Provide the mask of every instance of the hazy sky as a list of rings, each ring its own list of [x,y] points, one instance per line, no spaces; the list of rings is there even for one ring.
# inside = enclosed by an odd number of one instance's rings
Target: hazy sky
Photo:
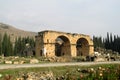
[[[67,32],[76,33],[80,33],[99,36],[105,36],[107,32],[113,32],[111,33],[120,35],[120,30],[119,32],[120,24],[120,0],[0,0],[0,22],[6,23],[11,25],[17,28],[26,30],[31,31],[39,32],[40,31],[48,29],[49,30],[54,30]]]

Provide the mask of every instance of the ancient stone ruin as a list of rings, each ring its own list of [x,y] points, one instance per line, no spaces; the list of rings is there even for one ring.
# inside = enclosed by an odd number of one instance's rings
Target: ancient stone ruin
[[[36,54],[35,54],[38,58],[39,56],[52,57],[56,57],[69,56],[73,57],[80,56],[87,56],[93,54],[94,52],[93,42],[89,35],[88,35],[73,33],[59,32],[57,31],[46,30],[44,31],[39,32],[37,36],[36,37]]]

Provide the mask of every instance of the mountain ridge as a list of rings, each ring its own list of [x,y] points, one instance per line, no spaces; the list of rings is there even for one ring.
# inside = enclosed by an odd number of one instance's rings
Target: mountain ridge
[[[2,36],[6,33],[10,36],[11,40],[11,41],[15,41],[16,38],[20,37],[24,38],[22,37],[27,37],[34,38],[35,40],[35,36],[38,34],[36,32],[32,32],[19,29],[16,28],[10,25],[4,23],[0,23],[0,33]]]

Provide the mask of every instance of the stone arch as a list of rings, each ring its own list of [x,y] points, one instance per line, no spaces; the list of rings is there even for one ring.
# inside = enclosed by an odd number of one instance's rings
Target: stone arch
[[[68,55],[72,57],[74,57],[82,55],[86,56],[90,54],[90,55],[94,53],[94,49],[93,42],[89,35],[80,34],[74,33],[70,33],[55,31],[49,30],[47,30],[39,32],[37,36],[35,37],[36,39],[36,48],[35,46],[36,54],[34,55],[39,56],[44,56],[43,54],[39,54],[43,52],[41,51],[43,47],[46,49],[46,52],[47,56],[46,54],[47,57],[60,56],[64,56]],[[62,44],[56,42],[56,39],[60,40],[61,42],[62,40]],[[80,44],[82,44],[82,46],[83,46],[84,43],[85,45],[86,46],[82,47],[80,47]]]
[[[69,38],[65,37],[67,36],[61,35],[59,37],[58,35],[56,39],[55,40],[55,56],[59,57],[62,56],[71,56],[71,51],[70,46],[71,48],[70,43],[70,42]]]
[[[79,56],[87,56],[89,53],[89,41],[85,38],[79,38],[76,43],[76,55]]]

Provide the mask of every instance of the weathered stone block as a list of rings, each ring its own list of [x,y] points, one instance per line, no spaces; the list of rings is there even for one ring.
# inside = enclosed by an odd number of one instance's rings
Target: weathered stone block
[[[39,63],[39,60],[37,59],[31,59],[30,62],[32,64]]]
[[[12,61],[5,61],[5,64],[12,64]]]
[[[19,62],[18,61],[14,61],[13,64],[19,64]]]

